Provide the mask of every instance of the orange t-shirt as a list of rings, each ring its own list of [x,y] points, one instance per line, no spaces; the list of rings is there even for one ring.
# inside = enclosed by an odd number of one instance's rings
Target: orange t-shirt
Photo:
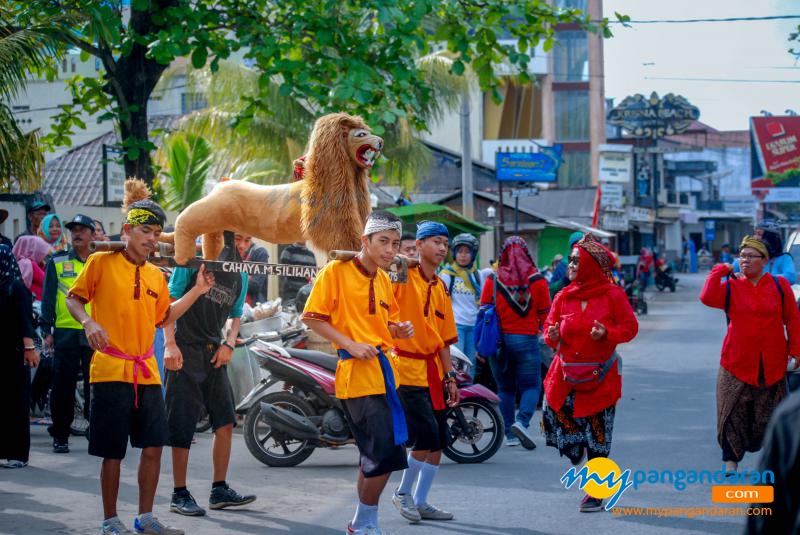
[[[389,350],[393,340],[388,324],[399,322],[399,311],[394,296],[389,276],[382,269],[371,275],[357,258],[347,261],[331,261],[318,273],[301,319],[328,322],[338,331],[358,343],[366,343],[384,350],[395,373],[395,384],[397,384],[397,375]],[[377,358],[366,360],[352,359],[339,360],[335,376],[336,397],[342,399],[361,397],[386,393],[382,371]]]
[[[102,252],[92,254],[70,289],[69,295],[77,298],[85,303],[91,303],[91,318],[105,329],[111,346],[130,356],[145,355],[153,345],[156,326],[161,325],[168,317],[170,306],[170,299],[166,279],[157,267],[148,263],[138,266],[131,261],[124,252]],[[115,382],[115,381],[133,383],[133,363],[96,350],[91,361],[90,372],[90,383]],[[145,360],[151,378],[146,378],[140,370],[137,384],[161,384],[156,358],[152,357]]]
[[[426,279],[420,266],[409,270],[407,283],[393,283],[395,297],[405,320],[412,322],[416,334],[411,339],[397,339],[394,345],[400,350],[423,355],[437,354],[442,349],[458,341],[457,332],[451,301],[443,281],[436,275],[430,280]],[[395,365],[398,371],[400,385],[428,387],[427,361],[395,355]],[[442,361],[438,357],[434,359],[441,379],[443,377]]]

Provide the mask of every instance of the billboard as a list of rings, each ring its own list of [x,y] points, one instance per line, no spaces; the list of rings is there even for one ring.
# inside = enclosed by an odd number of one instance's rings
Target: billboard
[[[685,97],[670,93],[661,98],[654,91],[649,97],[639,94],[626,97],[622,102],[607,113],[607,122],[620,127],[633,137],[657,139],[661,137],[682,133],[688,129],[692,122],[698,120],[700,116],[700,112],[698,108],[689,103]]]
[[[562,153],[562,145],[555,145],[551,147],[540,147],[538,152],[533,153],[523,152],[496,152],[496,180],[501,181],[508,181],[555,182],[557,178],[557,172],[561,163]]]
[[[761,200],[767,202],[797,202],[788,200],[789,196],[796,199],[796,195],[782,196],[770,191],[773,188],[788,188],[795,189],[800,188],[800,176],[783,178],[779,177],[768,177],[767,174],[780,174],[793,169],[800,169],[800,116],[766,116],[762,117],[751,117],[750,122],[751,142],[754,156],[753,160],[751,188],[754,195]]]

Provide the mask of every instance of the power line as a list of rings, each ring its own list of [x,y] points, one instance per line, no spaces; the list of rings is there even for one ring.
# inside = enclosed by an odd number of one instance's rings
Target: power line
[[[644,80],[661,80],[684,81],[722,82],[729,83],[769,83],[792,84],[800,84],[800,80],[780,80],[758,79],[743,79],[721,78],[688,77],[668,77],[646,76]]]
[[[773,16],[747,17],[712,18],[700,19],[687,19],[633,20],[626,21],[610,20],[607,22],[615,24],[661,24],[659,23],[672,24],[699,23],[725,23],[730,22],[753,21],[783,20],[800,19],[800,15],[777,15]]]

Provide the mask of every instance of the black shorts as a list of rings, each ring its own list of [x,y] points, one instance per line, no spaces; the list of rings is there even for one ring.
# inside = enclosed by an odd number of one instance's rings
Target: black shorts
[[[374,477],[400,470],[405,470],[408,466],[405,451],[403,445],[394,445],[393,423],[391,411],[385,394],[380,394],[341,400],[344,409],[344,413],[354,437],[360,454],[360,469],[365,477]]]
[[[397,391],[403,404],[409,435],[407,446],[411,447],[413,451],[440,451],[448,444],[449,434],[446,422],[446,410],[434,411],[428,387],[410,386],[401,385]]]
[[[234,400],[232,388],[225,367],[212,369],[202,382],[197,382],[187,373],[181,370],[177,371],[166,370],[165,375],[165,395],[166,413],[169,429],[169,446],[189,449],[190,447],[202,406],[205,406],[213,430],[235,423]]]
[[[109,459],[124,459],[129,439],[131,446],[138,448],[159,447],[165,446],[168,436],[168,430],[161,385],[138,385],[138,409],[134,405],[134,389],[132,383],[122,382],[101,382],[91,384],[89,443],[88,454]]]

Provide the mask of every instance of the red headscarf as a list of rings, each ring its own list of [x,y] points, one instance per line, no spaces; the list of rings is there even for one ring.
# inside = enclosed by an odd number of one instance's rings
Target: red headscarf
[[[531,256],[525,241],[520,236],[510,236],[505,240],[498,263],[498,290],[505,298],[508,303],[516,313],[523,317],[527,315],[531,302],[530,283],[533,276],[537,274],[538,270]]]
[[[610,269],[614,261],[613,253],[596,241],[591,234],[587,235],[575,245],[579,255],[578,272],[575,280],[570,283],[564,290],[568,296],[583,300],[598,296],[608,292],[613,285],[610,273]]]

